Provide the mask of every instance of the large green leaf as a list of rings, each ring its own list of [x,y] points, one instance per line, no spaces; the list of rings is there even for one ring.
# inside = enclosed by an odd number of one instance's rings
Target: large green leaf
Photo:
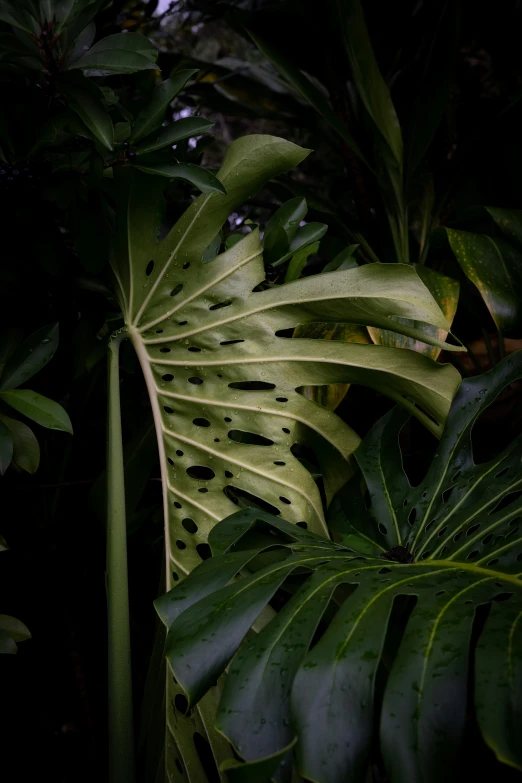
[[[62,84],[60,88],[67,100],[70,107],[80,118],[92,133],[107,149],[113,150],[114,132],[112,120],[102,101],[102,93],[95,88],[80,87]]]
[[[165,147],[170,146],[184,139],[205,133],[212,127],[214,123],[203,118],[199,117],[188,117],[179,120],[163,128],[160,128],[149,136],[141,141],[136,150],[137,156],[156,151]]]
[[[459,282],[424,266],[418,265],[413,265],[422,280],[430,291],[450,325],[453,323],[457,308],[459,296]],[[368,332],[375,343],[415,350],[437,359],[441,351],[440,347],[428,345],[424,342],[410,338],[385,330],[370,328]],[[439,340],[443,342],[447,337],[447,331],[430,325],[426,330]]]
[[[436,783],[457,778],[457,761],[467,720],[468,698],[475,704],[478,723],[484,739],[501,761],[522,770],[520,736],[522,729],[522,570],[520,437],[488,463],[474,464],[469,435],[479,416],[505,387],[522,377],[522,351],[486,374],[463,383],[455,399],[440,444],[424,479],[413,488],[402,468],[399,434],[407,416],[397,408],[380,420],[355,455],[361,470],[342,491],[336,503],[336,528],[344,543],[334,543],[256,509],[241,510],[215,527],[209,538],[215,556],[157,602],[158,612],[168,628],[166,651],[170,667],[192,708],[229,665],[215,724],[248,765],[279,757],[282,763],[272,780],[290,781],[288,747],[297,736],[296,763],[302,777],[321,783],[365,782],[377,716],[375,686],[377,671],[384,685],[380,723],[380,747],[391,783]],[[277,616],[240,646],[255,619],[282,586],[287,598]],[[483,606],[477,646],[469,648],[477,610]],[[475,660],[473,692],[468,694],[470,651]],[[363,476],[370,493],[366,502],[360,487]]]
[[[137,33],[120,33],[103,38],[97,43],[82,57],[69,66],[69,70],[83,69],[104,71],[119,74],[126,74],[149,69],[156,69],[157,50],[147,38]]]
[[[186,181],[196,187],[204,193],[224,193],[224,189],[222,184],[213,173],[194,164],[186,163],[178,163],[174,164],[162,163],[143,163],[135,164],[134,168],[146,173],[170,179],[181,179]]]
[[[216,523],[236,509],[235,502],[259,503],[285,514],[293,523],[307,520],[312,530],[326,534],[321,496],[313,477],[292,452],[295,443],[312,443],[319,453],[336,454],[336,476],[343,475],[338,466],[357,446],[360,438],[331,412],[312,403],[295,390],[302,385],[356,382],[370,385],[402,403],[435,431],[439,433],[460,379],[455,370],[410,351],[310,339],[288,339],[276,333],[306,323],[344,321],[393,328],[420,336],[397,320],[404,317],[449,328],[441,312],[413,269],[399,265],[376,265],[311,277],[282,286],[260,287],[265,275],[258,229],[206,263],[202,258],[231,213],[269,180],[300,162],[308,152],[291,143],[268,135],[241,138],[230,147],[218,177],[227,193],[201,194],[160,242],[158,226],[164,181],[125,166],[117,172],[115,183],[119,187],[117,225],[111,259],[127,330],[137,352],[150,395],[158,439],[164,498],[168,587],[208,556],[208,534]],[[203,771],[194,746],[194,732],[208,737],[218,758],[226,754],[226,744],[212,728],[211,716],[218,694],[214,689],[201,711],[189,720],[171,707],[180,688],[169,680],[166,704],[169,730],[166,752],[168,770],[183,762],[191,781],[201,782]],[[325,485],[334,486],[336,481],[325,476]]]
[[[518,332],[522,323],[522,252],[504,240],[483,235],[451,229],[446,229],[451,247],[462,270],[478,289],[500,333]]]
[[[57,348],[59,335],[58,324],[54,324],[40,329],[29,337],[10,357],[0,378],[0,390],[7,390],[15,388],[24,383],[43,368],[53,356]]]

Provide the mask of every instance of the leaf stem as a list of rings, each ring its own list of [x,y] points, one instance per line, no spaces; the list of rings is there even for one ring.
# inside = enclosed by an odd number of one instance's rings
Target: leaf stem
[[[134,779],[134,757],[131,658],[127,558],[124,469],[119,380],[119,346],[127,336],[127,329],[123,328],[111,336],[108,347],[108,424],[107,457],[107,576],[108,651],[109,753],[109,783],[131,783]]]

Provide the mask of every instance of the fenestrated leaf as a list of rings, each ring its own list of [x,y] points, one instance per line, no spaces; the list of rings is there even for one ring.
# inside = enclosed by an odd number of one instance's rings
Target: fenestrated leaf
[[[10,431],[13,443],[13,455],[12,460],[17,466],[29,473],[35,473],[38,468],[40,459],[40,450],[38,442],[32,430],[24,423],[1,414],[0,420]]]
[[[466,275],[477,287],[499,331],[505,333],[518,332],[522,323],[522,252],[502,239],[451,229],[446,229],[451,247],[459,264]]]
[[[212,172],[194,164],[182,163],[173,164],[151,163],[134,164],[134,168],[146,173],[170,179],[181,179],[188,182],[201,191],[206,194],[219,193],[225,193],[224,188],[222,184]]]
[[[184,69],[173,74],[159,85],[155,89],[149,102],[138,114],[133,130],[132,137],[133,143],[142,139],[161,125],[163,121],[164,115],[166,110],[174,98],[183,88],[187,82],[199,70],[195,69]],[[184,118],[187,120],[195,118]]]
[[[419,275],[431,293],[444,314],[448,323],[452,324],[456,313],[458,302],[460,285],[457,281],[422,265],[413,265]],[[411,349],[420,352],[437,359],[441,351],[441,347],[431,346],[419,340],[415,340],[386,330],[375,329],[370,327],[368,331],[373,341],[379,344]],[[429,326],[425,330],[441,341],[446,340],[448,332],[433,326]]]
[[[0,475],[4,475],[11,462],[13,455],[13,441],[10,430],[6,426],[3,421],[0,420]]]
[[[121,167],[115,175],[118,215],[111,260],[127,330],[137,352],[149,390],[159,443],[164,499],[169,586],[208,556],[208,532],[239,503],[258,504],[282,512],[294,523],[306,520],[312,529],[326,534],[320,492],[311,474],[293,453],[293,445],[316,439],[337,456],[336,476],[342,475],[339,467],[359,442],[358,436],[332,413],[305,399],[296,389],[302,385],[358,382],[367,384],[402,402],[435,431],[439,433],[460,378],[455,370],[410,351],[313,339],[287,339],[276,334],[313,321],[365,323],[412,332],[397,320],[404,317],[449,328],[441,312],[413,269],[405,265],[376,265],[306,278],[283,286],[259,287],[265,276],[258,228],[211,260],[203,258],[230,214],[270,179],[300,162],[308,153],[295,145],[275,137],[251,136],[239,140],[230,147],[218,178],[226,192],[200,195],[160,242],[158,228],[163,186],[162,178],[146,176],[134,167]],[[180,688],[168,680],[166,701],[169,738],[166,749],[168,771],[183,761],[190,783],[200,783],[203,772],[194,757],[193,731],[209,737],[218,760],[227,755],[225,740],[218,743],[210,711],[218,697],[218,690],[204,697],[212,702],[193,712],[189,721],[171,705]],[[325,475],[325,487],[337,485]]]
[[[12,354],[7,363],[0,379],[0,390],[14,389],[27,381],[43,368],[50,360],[58,347],[59,331],[57,323],[42,328],[33,334]]]
[[[60,89],[65,96],[71,109],[77,114],[87,127],[93,134],[107,149],[112,150],[113,146],[113,126],[111,117],[103,105],[101,92],[99,97],[90,89],[84,89],[66,84],[61,84]]]
[[[380,72],[368,33],[360,0],[336,0],[338,17],[356,88],[366,108],[376,125],[378,130],[389,146],[397,163],[401,165],[403,152],[401,130],[388,88]]]
[[[4,391],[0,392],[0,400],[1,400],[16,410],[42,426],[51,429],[63,431],[72,434],[72,427],[70,419],[63,407],[54,401],[34,391],[25,389],[15,389],[17,390]]]
[[[370,341],[367,328],[355,324],[311,323],[304,325],[298,325],[294,331],[294,337],[304,337],[312,339],[337,340],[345,342],[353,342],[367,345]],[[317,385],[302,387],[301,391],[306,398],[315,402],[328,410],[334,411],[344,398],[351,384],[342,383],[321,386]]]
[[[500,761],[522,769],[519,735],[522,730],[520,624],[522,614],[520,437],[488,463],[474,464],[469,434],[478,417],[505,387],[522,377],[522,355],[519,351],[486,374],[463,383],[455,399],[438,449],[422,483],[412,488],[403,470],[398,442],[405,415],[395,410],[383,418],[355,454],[370,493],[369,509],[363,498],[359,474],[341,492],[351,546],[333,543],[256,509],[240,510],[216,526],[208,538],[215,554],[164,599],[175,606],[177,592],[183,600],[182,609],[168,627],[167,658],[174,674],[193,704],[229,665],[216,723],[244,760],[258,763],[282,753],[297,736],[296,763],[302,777],[321,783],[364,782],[375,729],[374,684],[378,668],[385,681],[379,741],[390,782],[419,781],[443,783],[455,768],[467,720],[468,699],[475,702],[480,731]],[[292,594],[274,619],[240,646],[252,619],[281,584]],[[381,660],[395,601],[409,599],[409,607],[391,666]],[[476,649],[470,649],[471,631],[477,607],[490,604]],[[215,591],[201,597],[198,585],[204,584],[206,569],[212,569]],[[476,656],[474,691],[468,695],[469,654]],[[374,544],[374,556],[358,546],[358,529]],[[233,552],[242,577],[233,579],[230,558]],[[320,620],[323,628],[319,642],[313,639]],[[223,557],[223,584],[216,582]]]
[[[188,117],[179,120],[170,125],[160,129],[143,140],[137,147],[136,152],[138,156],[155,151],[174,144],[184,139],[206,133],[212,127],[214,123],[203,118],[199,117]]]

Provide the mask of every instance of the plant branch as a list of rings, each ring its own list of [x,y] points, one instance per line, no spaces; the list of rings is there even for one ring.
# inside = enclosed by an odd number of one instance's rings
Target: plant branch
[[[108,619],[108,678],[109,722],[109,783],[130,783],[134,780],[132,684],[128,587],[124,473],[119,380],[119,345],[128,335],[125,327],[112,336],[109,342],[108,363],[108,433],[107,456],[107,597]]]

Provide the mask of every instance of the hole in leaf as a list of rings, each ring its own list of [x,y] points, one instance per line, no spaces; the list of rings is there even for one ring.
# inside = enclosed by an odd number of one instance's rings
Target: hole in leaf
[[[492,600],[498,602],[502,602],[508,600],[513,596],[513,592],[503,592],[493,596]]]
[[[230,422],[233,420],[229,417],[224,417],[224,421],[229,423]]]
[[[181,326],[186,325],[188,322],[186,320],[178,322],[178,325]]]
[[[182,508],[182,504],[175,500],[173,504],[175,508],[180,509]]]
[[[190,266],[190,262],[185,262],[183,265],[183,270],[185,270],[189,268]]]
[[[178,711],[185,715],[187,711],[188,705],[188,700],[184,694],[177,694],[174,699],[175,706]]]
[[[175,377],[171,374],[169,373],[162,375],[162,380],[166,381],[168,382],[173,380],[174,378]]]
[[[195,376],[191,376],[193,377],[189,377],[188,382],[195,385],[200,385],[203,383],[203,379],[199,377]]]
[[[408,524],[413,525],[415,521],[417,513],[417,511],[415,507],[413,507],[410,512],[408,518]]]
[[[176,547],[181,550],[183,550],[186,548],[186,544],[181,540],[179,539],[174,543],[176,543]]]
[[[468,554],[466,559],[470,560],[475,558],[479,553],[479,550],[474,550]]]
[[[175,759],[175,765],[177,769],[180,774],[184,774],[184,769],[182,763],[179,759]]]
[[[206,481],[212,480],[215,476],[215,472],[211,468],[204,466],[195,465],[190,467],[186,469],[186,473],[192,478],[197,480]]]
[[[279,461],[274,461],[273,464],[279,466],[284,466],[287,464],[283,461],[277,460]]]
[[[480,527],[480,523],[479,523],[472,525],[466,532],[466,536],[470,536],[474,532]]]
[[[162,347],[160,350],[161,353],[167,353],[171,352],[171,350],[170,348],[165,346],[166,347]]]
[[[291,501],[287,498],[283,496],[280,496],[279,498],[281,501],[282,502],[286,504],[291,504]]]
[[[154,260],[150,260],[147,265],[145,272],[145,273],[147,277],[150,276],[154,268]]]
[[[214,442],[220,442],[220,439],[218,438],[214,438]]]
[[[172,414],[174,411],[173,409],[168,406],[163,406],[164,411],[168,414]]]
[[[200,427],[205,427],[205,428],[210,426],[210,422],[209,420],[204,418],[199,417],[194,419],[193,420],[193,424]]]
[[[425,527],[425,531],[427,531],[431,528],[430,527],[434,525],[436,520],[434,519],[433,518]]]
[[[183,288],[183,284],[179,283],[171,290],[170,295],[172,298],[181,292]]]
[[[174,581],[178,581],[179,580],[179,576],[174,570],[172,573],[172,577]]]
[[[239,343],[241,343],[245,341],[242,339],[235,339],[237,340],[233,340],[223,341],[219,344],[223,346]]]
[[[308,527],[306,521],[300,521],[296,523],[296,526],[306,530]]]
[[[444,526],[438,533],[438,537],[442,537],[446,531],[447,530],[447,526]]]
[[[228,435],[229,439],[235,442],[252,445],[267,446],[273,445],[274,441],[256,433],[248,432],[240,430],[229,430]]]
[[[190,352],[201,352],[201,348],[194,346],[192,346],[188,348],[189,353]]]
[[[387,533],[387,529],[384,524],[380,523],[378,524],[378,528],[379,532],[383,535],[386,535]]]
[[[440,590],[435,593],[436,596],[439,596],[446,593],[446,591],[444,590]]]
[[[198,528],[194,521],[190,518],[186,518],[182,520],[182,525],[186,531],[190,533],[190,534],[194,534],[197,532]]]
[[[511,505],[514,501],[518,500],[522,495],[522,491],[516,491],[514,492],[510,492],[503,496],[499,502],[490,512],[491,514],[502,510],[506,508]]]
[[[442,493],[442,502],[446,503],[447,502],[448,502],[453,491],[454,487],[451,487],[447,489]]]
[[[234,477],[233,476],[233,473],[231,471],[227,470],[225,470],[225,477],[230,478]]]
[[[184,452],[182,450],[178,449],[177,451],[176,449],[176,455],[180,457],[184,455]]]
[[[492,566],[498,563],[499,562],[499,558],[493,558],[493,559],[487,562],[488,567],[489,566]]]
[[[425,551],[421,556],[420,559],[423,560],[427,559],[431,554],[431,551],[427,550],[429,551]]]
[[[158,334],[162,334],[164,330],[162,329],[158,329],[154,331],[156,332],[154,333]]]
[[[387,567],[382,567],[384,568],[379,569],[378,573],[381,574],[391,573],[392,571],[392,569]]]
[[[506,474],[509,470],[509,466],[508,466],[506,467],[505,467],[496,474],[495,473],[495,478],[499,478]]]
[[[276,401],[280,402],[284,402],[283,403],[288,401],[288,398],[284,397],[278,397],[277,396]]]
[[[403,501],[403,506],[405,507],[407,506],[409,501],[408,502],[408,498],[405,498]]]
[[[233,302],[229,300],[230,301],[225,301],[214,304],[210,306],[209,305],[209,310],[212,311],[224,308],[230,306]]]
[[[290,429],[289,429],[285,427],[283,427],[282,430],[284,433],[289,434],[290,434]]]
[[[205,777],[208,783],[220,783],[220,777],[216,765],[210,744],[199,732],[195,732],[193,736],[194,747],[204,772]]]
[[[458,542],[462,536],[463,535],[463,531],[462,530],[460,531],[454,535],[453,540],[454,542]]]
[[[234,485],[229,485],[223,488],[224,495],[241,508],[250,507],[260,508],[265,511],[276,516],[280,514],[280,509],[274,506],[267,501],[254,495],[247,491],[233,486]]]
[[[196,546],[196,551],[203,561],[204,560],[210,559],[212,555],[210,546],[206,543],[201,543]]]
[[[229,388],[241,390],[253,391],[262,390],[270,390],[275,388],[275,384],[262,381],[243,381],[241,382],[235,382],[228,384]]]
[[[517,561],[518,562],[522,561],[522,552],[518,554],[516,559]]]
[[[172,466],[174,465],[174,461],[169,457],[167,457],[167,459],[168,463]]]
[[[200,488],[199,487],[198,492],[203,493],[207,493],[208,491],[208,489],[206,488]]]

